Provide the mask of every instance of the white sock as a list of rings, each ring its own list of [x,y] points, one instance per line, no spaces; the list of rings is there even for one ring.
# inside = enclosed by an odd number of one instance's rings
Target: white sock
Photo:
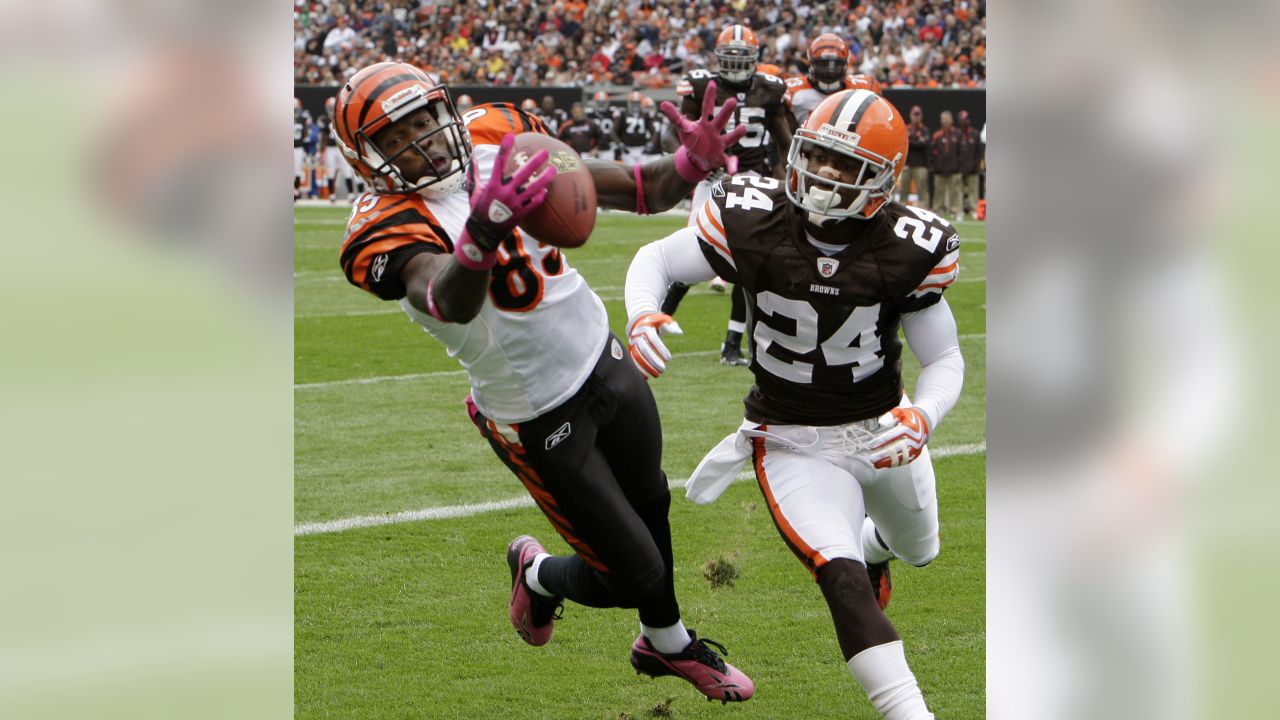
[[[647,638],[652,646],[662,654],[673,654],[681,652],[688,646],[692,639],[682,622],[678,620],[675,624],[667,627],[659,628],[650,627],[641,623],[642,634]]]
[[[535,557],[525,575],[525,582],[531,590],[544,597],[551,598],[555,595],[548,591],[542,586],[538,580],[538,571],[543,560],[552,556],[548,553],[539,553]]]
[[[862,530],[862,539],[864,559],[867,564],[873,564],[885,562],[893,558],[893,555],[876,536],[876,529],[873,521],[869,517],[864,519]]]
[[[901,640],[868,648],[847,661],[852,674],[863,687],[876,710],[887,720],[934,720],[935,716],[927,709],[916,680],[906,661],[903,645]]]
[[[727,330],[730,332],[735,332],[741,334],[745,334],[746,326],[745,322],[741,322],[730,320],[727,324]]]

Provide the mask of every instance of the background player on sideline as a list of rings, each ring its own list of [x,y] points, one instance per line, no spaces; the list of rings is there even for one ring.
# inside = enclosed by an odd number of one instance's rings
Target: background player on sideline
[[[705,94],[713,92],[716,107],[722,107],[731,97],[740,100],[729,127],[745,126],[747,130],[740,140],[725,151],[737,158],[737,167],[728,167],[728,174],[781,177],[783,164],[768,168],[766,140],[771,137],[780,158],[785,156],[791,141],[792,121],[787,119],[788,112],[783,102],[786,86],[780,78],[756,71],[761,49],[758,40],[750,29],[742,25],[733,25],[724,29],[718,37],[714,51],[718,67],[715,73],[702,69],[691,70],[677,84],[677,94],[683,98],[681,112],[686,118],[697,119]],[[731,313],[721,353],[721,362],[730,365],[746,365],[740,347],[747,321],[745,300],[735,287],[732,291]],[[693,194],[689,224],[695,221],[695,212],[705,201],[721,175],[714,175],[699,183]],[[666,315],[674,315],[689,286],[677,282],[669,288],[661,309]]]

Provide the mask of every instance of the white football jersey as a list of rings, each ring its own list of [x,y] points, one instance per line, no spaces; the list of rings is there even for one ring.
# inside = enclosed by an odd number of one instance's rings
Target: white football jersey
[[[447,347],[449,355],[459,360],[470,376],[473,399],[481,411],[493,421],[509,424],[528,421],[560,405],[578,391],[594,367],[609,336],[607,312],[601,300],[558,250],[520,231],[517,252],[526,258],[525,273],[508,272],[505,285],[511,290],[500,299],[507,307],[495,305],[498,293],[491,291],[476,318],[466,324],[444,323],[415,309],[406,298],[399,301],[406,314]],[[460,237],[470,210],[468,194],[461,190],[442,200],[426,200],[426,204],[451,238]],[[497,152],[496,145],[476,145],[473,156],[481,178],[489,177]],[[502,272],[511,254],[503,246],[493,273]]]

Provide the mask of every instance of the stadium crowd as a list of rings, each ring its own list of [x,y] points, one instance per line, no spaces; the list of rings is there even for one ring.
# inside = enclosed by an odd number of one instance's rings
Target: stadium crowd
[[[672,86],[685,70],[713,65],[712,51],[718,31],[737,21],[757,30],[763,47],[760,62],[775,65],[784,73],[804,72],[807,43],[822,32],[835,32],[845,39],[853,55],[851,70],[872,76],[888,87],[972,88],[985,86],[986,0],[841,0],[819,3],[772,0],[555,0],[474,0],[465,3],[442,0],[295,0],[295,84],[338,85],[359,68],[387,59],[412,63],[455,84],[538,86],[579,86],[605,84],[658,88]]]

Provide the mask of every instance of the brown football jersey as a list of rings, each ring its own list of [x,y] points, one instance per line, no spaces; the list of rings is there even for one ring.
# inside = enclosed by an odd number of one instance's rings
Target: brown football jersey
[[[715,74],[705,69],[695,69],[683,76],[677,86],[677,94],[684,98],[692,98],[696,108],[701,109],[705,91],[710,81],[717,80],[716,99],[716,112],[731,97],[737,98],[738,106],[724,131],[729,131],[744,123],[749,129],[738,142],[726,149],[726,154],[738,156],[738,172],[752,171],[767,175],[766,159],[768,154],[768,128],[776,115],[786,111],[783,100],[787,87],[780,78],[757,72],[745,90],[739,91],[717,78]]]
[[[751,315],[752,369],[756,381],[745,400],[747,418],[760,423],[838,425],[881,415],[900,403],[903,387],[898,331],[902,315],[933,306],[959,274],[959,236],[948,222],[928,211],[895,203],[885,205],[870,221],[843,221],[849,229],[849,245],[829,256],[809,241],[803,227],[803,212],[790,202],[777,179],[740,175],[720,182],[694,218],[702,252],[720,276],[744,287]]]

